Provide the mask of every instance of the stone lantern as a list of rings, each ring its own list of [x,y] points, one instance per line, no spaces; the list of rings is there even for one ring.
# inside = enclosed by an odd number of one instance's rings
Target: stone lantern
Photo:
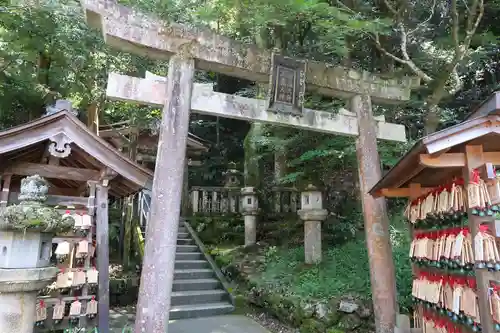
[[[56,209],[44,205],[48,188],[46,180],[36,175],[22,179],[19,198],[20,204],[6,207],[0,214],[0,332],[32,333],[36,317],[35,313],[37,293],[53,281],[58,271],[56,267],[50,267],[50,260],[53,234],[70,230],[74,224],[71,217],[64,218]]]
[[[321,229],[321,223],[327,218],[327,210],[323,208],[322,193],[317,188],[310,184],[301,194],[301,208],[298,212],[299,217],[304,221],[304,236],[305,262],[308,264],[312,264],[321,262],[322,258]]]
[[[240,185],[239,176],[240,178],[241,172],[236,169],[236,165],[234,162],[230,162],[228,166],[228,170],[223,174],[225,179],[224,186],[225,187],[227,188],[232,187],[236,187]]]
[[[256,243],[256,229],[258,210],[258,201],[257,194],[254,187],[244,187],[241,191],[241,201],[242,215],[244,216],[245,232],[245,246],[252,245]]]

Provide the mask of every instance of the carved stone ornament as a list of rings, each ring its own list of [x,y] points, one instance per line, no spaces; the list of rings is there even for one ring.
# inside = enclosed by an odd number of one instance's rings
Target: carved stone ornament
[[[49,153],[53,156],[60,158],[64,158],[69,156],[71,152],[71,143],[74,142],[63,133],[58,133],[58,134],[50,138]]]
[[[11,231],[33,231],[54,233],[67,231],[71,229],[74,223],[72,217],[65,217],[58,212],[55,208],[45,205],[48,191],[48,182],[43,178],[38,175],[32,175],[21,180],[21,184],[19,197],[20,203],[6,207],[0,214],[0,230]]]
[[[73,109],[71,101],[67,100],[57,100],[54,105],[50,105],[46,106],[46,111],[44,115],[44,116],[48,116],[53,114],[64,110],[68,111],[76,117],[77,115],[78,117],[78,110],[74,109]]]
[[[278,54],[273,53],[272,58],[271,75],[269,89],[269,111],[300,116],[302,112],[305,90],[305,84],[307,65],[305,61],[282,56]]]
[[[239,186],[240,182],[239,178],[241,174],[241,172],[236,169],[236,165],[234,162],[230,162],[228,170],[223,173],[223,174],[225,178],[225,182],[224,186],[227,187],[235,187]]]

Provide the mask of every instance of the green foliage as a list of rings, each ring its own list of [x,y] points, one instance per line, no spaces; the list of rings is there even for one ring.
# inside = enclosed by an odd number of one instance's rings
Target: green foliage
[[[265,254],[266,258],[261,276],[254,281],[257,285],[270,290],[275,290],[283,294],[297,296],[305,300],[310,299],[331,299],[352,292],[364,295],[368,298],[371,296],[368,257],[364,239],[360,237],[356,241],[352,241],[338,247],[329,247],[323,251],[323,262],[318,265],[308,266],[304,264],[304,247],[284,248],[269,248]],[[410,243],[407,226],[403,224],[401,216],[396,216],[392,224],[390,232],[395,266],[401,311],[408,312],[411,306],[411,267],[407,254]]]
[[[199,216],[190,217],[188,221],[206,245],[216,245],[218,246],[226,244],[244,244],[244,225],[242,222],[242,217],[239,215],[229,215],[221,217]]]

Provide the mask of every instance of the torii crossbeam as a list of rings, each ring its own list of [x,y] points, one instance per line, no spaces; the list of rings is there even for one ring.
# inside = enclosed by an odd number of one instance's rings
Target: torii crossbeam
[[[249,121],[256,121],[338,135],[351,136],[358,136],[359,133],[357,119],[355,114],[345,109],[339,110],[338,114],[308,109],[304,109],[301,117],[267,111],[267,102],[264,100],[248,98],[213,91],[213,84],[200,84],[194,83],[191,100],[191,111],[203,114]],[[163,106],[166,99],[166,78],[158,78],[147,74],[148,78],[137,78],[110,72],[108,76],[108,81],[106,94],[108,98],[154,106]],[[374,117],[377,129],[377,138],[390,141],[406,142],[405,126],[386,122],[384,116]]]

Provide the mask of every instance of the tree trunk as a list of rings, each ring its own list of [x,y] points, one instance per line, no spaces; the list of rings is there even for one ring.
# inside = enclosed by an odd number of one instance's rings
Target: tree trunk
[[[447,70],[444,74],[435,81],[433,91],[431,95],[427,99],[425,104],[427,111],[425,118],[424,127],[425,135],[428,135],[436,131],[439,125],[441,112],[439,105],[441,101],[447,94],[446,87],[446,83],[450,76],[451,71]],[[452,70],[456,66],[453,66]]]
[[[277,185],[280,183],[280,179],[281,179],[286,176],[287,172],[287,156],[286,151],[278,150],[274,152],[274,180]]]
[[[38,59],[37,78],[37,82],[42,85],[46,86],[47,89],[50,89],[49,84],[49,72],[51,65],[51,60],[50,56],[45,53],[47,52],[39,52]],[[29,111],[29,120],[32,120],[41,117],[45,112],[46,103],[49,102],[45,95],[41,106]]]
[[[263,123],[252,123],[247,135],[244,140],[244,150],[245,154],[244,159],[244,182],[245,186],[259,187],[261,180],[261,173],[258,153],[256,141],[257,137],[261,136],[263,131]]]

